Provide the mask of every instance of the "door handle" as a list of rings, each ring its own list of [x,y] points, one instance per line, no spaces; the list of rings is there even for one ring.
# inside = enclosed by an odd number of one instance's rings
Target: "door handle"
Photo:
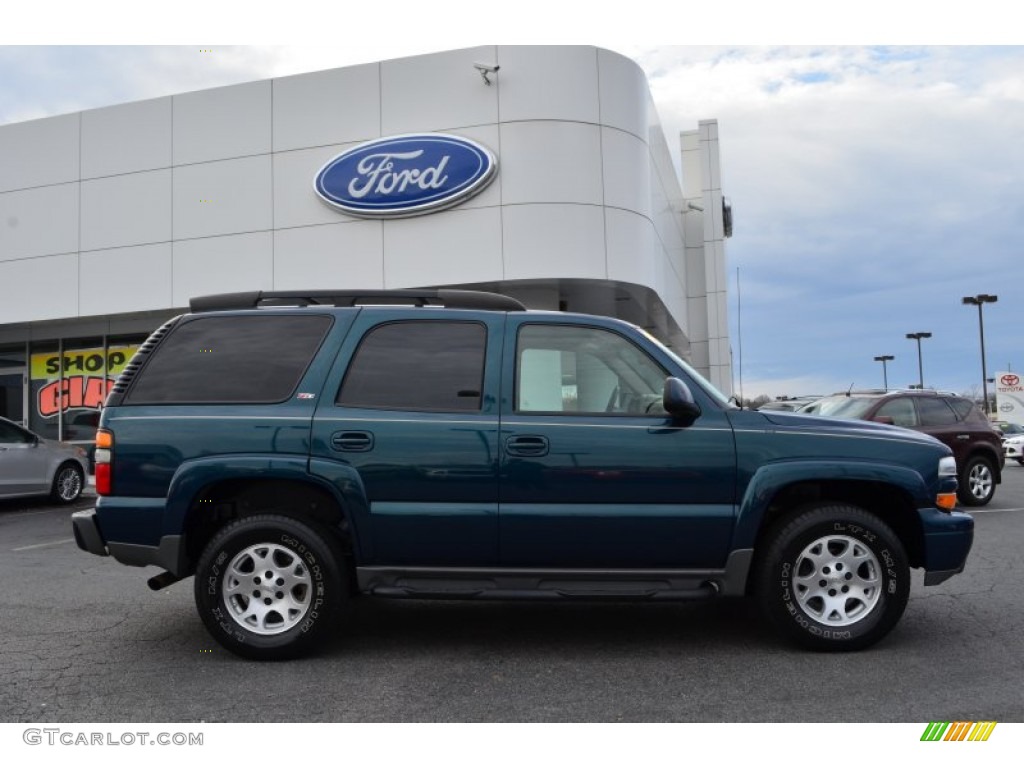
[[[549,442],[546,437],[535,435],[521,435],[509,437],[505,442],[506,451],[509,455],[525,457],[538,457],[547,455],[549,451]]]
[[[970,435],[966,434],[958,434],[956,437],[957,440],[968,440],[970,439]]]
[[[372,433],[361,431],[346,431],[334,433],[331,438],[331,444],[333,448],[340,451],[355,452],[363,452],[371,450],[374,445],[374,437]]]

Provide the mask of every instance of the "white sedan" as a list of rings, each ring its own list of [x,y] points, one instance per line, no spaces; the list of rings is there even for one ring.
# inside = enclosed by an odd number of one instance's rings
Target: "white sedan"
[[[1005,455],[1007,460],[1015,460],[1024,467],[1024,426],[1008,422],[999,422],[994,425],[1003,434],[1002,441]]]

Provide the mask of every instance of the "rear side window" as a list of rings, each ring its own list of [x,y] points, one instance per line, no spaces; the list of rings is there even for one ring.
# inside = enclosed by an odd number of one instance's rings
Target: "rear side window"
[[[322,315],[250,315],[246,316],[202,317],[180,324],[162,343],[134,383],[124,402],[128,404],[164,403],[191,404],[216,403],[276,403],[288,399],[294,391],[332,324],[332,318]]]
[[[479,411],[481,406],[486,343],[486,327],[476,322],[411,321],[384,324],[373,329],[363,338],[352,360],[335,402],[340,406],[418,411]]]
[[[940,398],[918,398],[917,402],[922,426],[927,427],[947,426],[957,423],[957,417],[953,410],[947,405],[946,401]]]
[[[32,436],[13,425],[0,421],[0,443],[10,444],[25,443],[29,443],[33,440]]]

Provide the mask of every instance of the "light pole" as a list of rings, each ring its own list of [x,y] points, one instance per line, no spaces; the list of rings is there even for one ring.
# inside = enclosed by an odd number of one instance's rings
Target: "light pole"
[[[962,297],[962,304],[967,305],[976,305],[978,310],[982,372],[984,407],[984,411],[987,417],[989,413],[989,405],[987,393],[987,372],[986,368],[984,335],[983,316],[982,308],[984,303],[995,303],[998,299],[996,295],[981,294],[974,296]]]
[[[913,333],[907,333],[905,338],[917,340],[919,367],[919,389],[923,389],[923,368],[921,346],[921,339],[931,338],[932,334],[931,332],[917,332]]]
[[[890,355],[883,355],[881,356],[875,356],[874,360],[882,363],[883,369],[883,376],[884,388],[887,392],[888,389],[887,380],[887,368],[886,370],[887,361],[891,361],[894,360],[894,356]]]

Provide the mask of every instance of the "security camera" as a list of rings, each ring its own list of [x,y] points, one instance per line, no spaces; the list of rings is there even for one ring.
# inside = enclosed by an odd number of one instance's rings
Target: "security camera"
[[[488,76],[490,74],[494,74],[498,72],[500,68],[500,65],[475,62],[473,66],[479,71],[486,85],[490,85],[491,81]]]

